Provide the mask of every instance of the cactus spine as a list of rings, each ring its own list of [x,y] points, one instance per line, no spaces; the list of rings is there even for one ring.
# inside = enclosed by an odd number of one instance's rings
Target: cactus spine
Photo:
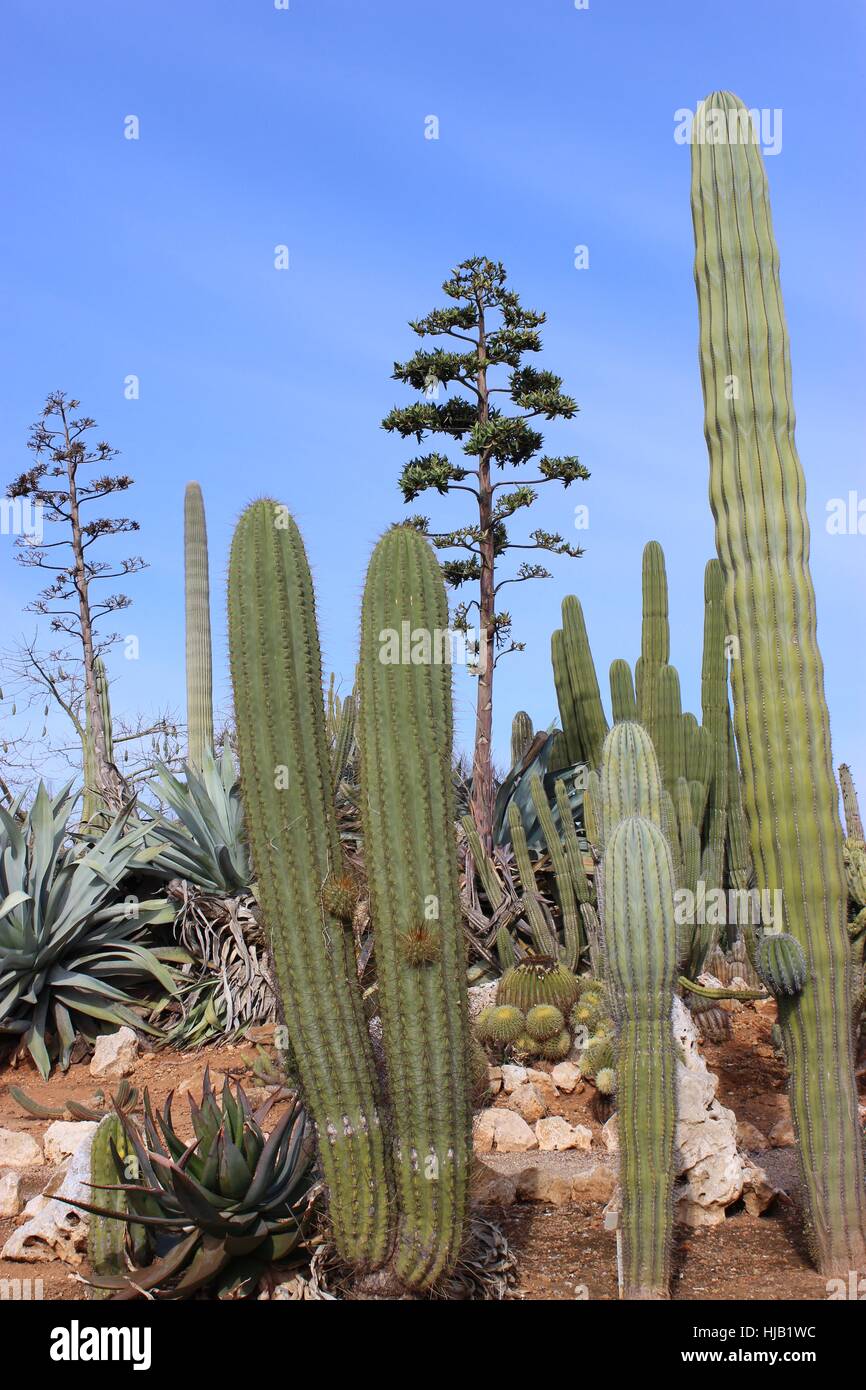
[[[629,816],[614,828],[606,848],[603,867],[604,931],[608,980],[617,1028],[617,1084],[622,1198],[623,1270],[626,1299],[653,1299],[669,1297],[669,1262],[673,1221],[673,1154],[676,1119],[676,1068],[671,1016],[676,965],[673,870],[669,848],[657,824],[642,817]]]
[[[106,811],[105,804],[98,791],[98,766],[88,717],[83,748],[83,771],[84,787],[82,807],[82,823],[89,824],[101,813]],[[112,724],[108,678],[104,662],[100,656],[94,661],[94,674],[97,696],[101,711],[105,740],[107,761],[111,763],[114,757]],[[109,818],[105,817],[106,826]]]
[[[93,1274],[114,1276],[126,1273],[125,1248],[126,1222],[103,1215],[91,1214],[89,1218],[88,1237],[88,1258]],[[114,1150],[122,1157],[126,1151],[126,1141],[122,1121],[116,1113],[102,1119],[93,1135],[90,1164],[90,1182],[94,1188],[111,1188],[122,1180],[115,1161]],[[126,1211],[126,1196],[124,1191],[95,1191],[91,1196],[94,1202],[118,1213]],[[92,1287],[89,1295],[96,1300],[111,1297],[112,1290]]]
[[[801,943],[808,977],[801,993],[780,1001],[780,1019],[791,1077],[790,1092],[817,1263],[826,1276],[860,1268],[866,1258],[866,1211],[862,1149],[852,1055],[850,976],[841,831],[811,577],[804,476],[795,445],[790,357],[765,173],[748,111],[731,93],[714,93],[699,106],[692,136],[692,207],[696,247],[695,272],[700,321],[700,354],[716,543],[724,574],[728,625],[739,641],[739,658],[732,663],[736,739],[742,761],[744,802],[759,889],[782,891],[787,930]]]
[[[366,575],[361,626],[359,745],[361,757],[362,816],[394,1140],[394,1162],[400,1211],[395,1271],[409,1287],[425,1287],[455,1264],[464,1232],[471,1151],[471,1109],[468,1072],[468,1010],[465,954],[457,876],[451,770],[452,708],[450,666],[434,659],[435,633],[448,631],[447,600],[439,566],[427,542],[414,530],[401,526],[386,533],[375,549]],[[382,661],[382,633],[401,631],[406,620],[427,635],[432,646],[427,660],[388,664]],[[408,947],[422,937],[430,943],[421,965]]]
[[[316,1124],[336,1243],[343,1257],[357,1266],[376,1266],[385,1260],[391,1244],[391,1181],[381,1124],[379,1090],[361,1002],[351,932],[323,908],[322,886],[341,861],[325,732],[320,653],[311,576],[300,533],[285,508],[265,499],[248,506],[238,523],[231,550],[228,599],[230,655],[247,826],[288,1035],[309,1110]]]
[[[203,500],[200,485],[191,481],[186,487],[184,503],[184,540],[188,761],[193,768],[201,769],[206,752],[213,752],[212,665],[207,535]]]

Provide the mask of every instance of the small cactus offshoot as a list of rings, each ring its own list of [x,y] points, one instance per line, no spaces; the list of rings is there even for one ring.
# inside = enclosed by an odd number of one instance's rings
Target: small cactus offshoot
[[[595,1084],[598,1091],[603,1095],[608,1096],[614,1094],[616,1087],[616,1071],[611,1067],[606,1067],[601,1069],[596,1073],[595,1080]]]
[[[524,1033],[526,1028],[525,1017],[521,1011],[511,1005],[500,1005],[484,1011],[483,1020],[479,1018],[479,1026],[483,1027],[484,1035],[493,1042],[501,1046],[516,1042]]]
[[[775,995],[794,995],[801,992],[807,980],[807,967],[804,952],[799,942],[789,933],[764,934],[757,943],[755,950],[755,969],[762,983]]]
[[[322,889],[322,903],[326,912],[346,924],[352,923],[359,896],[359,886],[357,880],[353,875],[346,873],[335,874],[331,873],[326,879]]]
[[[569,1031],[564,1028],[554,1037],[545,1040],[537,1044],[539,1054],[543,1059],[554,1062],[562,1060],[567,1057],[571,1049],[572,1041]]]
[[[561,1011],[553,1005],[538,1005],[530,1009],[526,1016],[526,1032],[533,1038],[540,1042],[546,1042],[557,1037],[563,1030],[565,1026],[565,1020]]]

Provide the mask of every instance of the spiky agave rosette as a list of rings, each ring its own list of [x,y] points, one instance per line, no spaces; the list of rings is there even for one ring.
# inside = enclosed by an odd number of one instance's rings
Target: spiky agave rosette
[[[172,1114],[173,1092],[156,1118],[145,1090],[142,1131],[124,1114],[120,1116],[128,1148],[125,1158],[111,1145],[119,1183],[104,1186],[112,1195],[112,1204],[69,1203],[96,1215],[147,1230],[152,1261],[123,1275],[93,1275],[91,1282],[96,1288],[113,1291],[114,1299],[127,1300],[147,1293],[158,1298],[182,1299],[213,1283],[219,1296],[253,1293],[267,1265],[289,1258],[303,1241],[315,1199],[311,1166],[315,1143],[302,1105],[296,1098],[266,1138],[261,1125],[270,1103],[253,1111],[240,1083],[233,1094],[227,1079],[219,1101],[205,1071],[201,1104],[188,1097],[194,1138],[188,1145],[177,1136]],[[125,1195],[125,1209],[118,1211],[117,1193]]]

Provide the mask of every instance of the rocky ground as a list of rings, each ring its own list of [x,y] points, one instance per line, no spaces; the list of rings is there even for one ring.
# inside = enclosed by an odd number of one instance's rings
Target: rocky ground
[[[775,1005],[731,1005],[733,1037],[723,1045],[697,1044],[683,1013],[676,1021],[685,1064],[680,1066],[677,1207],[673,1292],[678,1299],[825,1299],[825,1283],[809,1266],[796,1205],[798,1184],[783,1066],[768,1042]],[[572,1061],[529,1070],[506,1066],[491,1069],[491,1095],[475,1121],[476,1168],[473,1200],[505,1232],[519,1259],[519,1296],[528,1299],[616,1299],[617,1118],[597,1114],[594,1087],[581,1081]],[[28,1115],[9,1094],[9,1085],[21,1086],[34,1100],[58,1108],[69,1098],[91,1106],[124,1075],[160,1105],[169,1091],[198,1093],[205,1064],[218,1085],[224,1076],[241,1079],[255,1103],[267,1093],[250,1069],[256,1041],[268,1043],[268,1029],[253,1041],[187,1054],[107,1047],[107,1059],[80,1062],[44,1083],[29,1064],[0,1072],[0,1297],[86,1298],[86,1220],[51,1197],[82,1190],[91,1123],[36,1119]],[[186,1120],[183,1104],[176,1106],[178,1121]]]

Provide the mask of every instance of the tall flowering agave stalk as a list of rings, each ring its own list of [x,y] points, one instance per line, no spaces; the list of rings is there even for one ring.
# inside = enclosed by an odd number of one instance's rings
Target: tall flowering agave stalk
[[[696,248],[695,271],[700,323],[700,356],[717,550],[724,574],[728,629],[739,641],[739,654],[732,664],[735,734],[742,762],[743,798],[758,889],[781,890],[787,931],[798,943],[806,960],[803,989],[779,997],[780,1020],[790,1071],[790,1094],[816,1260],[823,1273],[835,1274],[863,1266],[866,1255],[863,1158],[853,1061],[850,978],[842,840],[811,575],[804,477],[795,443],[790,356],[765,172],[748,113],[737,97],[724,92],[711,94],[698,108],[692,143],[692,207]]]

